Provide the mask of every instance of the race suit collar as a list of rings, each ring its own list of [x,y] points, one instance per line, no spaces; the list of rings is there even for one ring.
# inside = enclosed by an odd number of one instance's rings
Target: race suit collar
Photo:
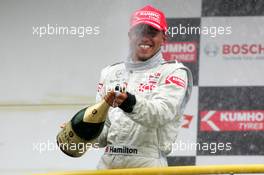
[[[161,50],[160,49],[157,53],[148,60],[143,62],[133,62],[131,57],[128,57],[126,61],[125,62],[125,66],[128,71],[130,71],[145,70],[150,69],[157,66],[161,63],[163,59],[162,58]]]

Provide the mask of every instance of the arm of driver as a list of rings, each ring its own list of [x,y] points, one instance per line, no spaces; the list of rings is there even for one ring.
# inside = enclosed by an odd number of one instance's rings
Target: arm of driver
[[[144,126],[148,127],[152,127],[156,128],[162,126],[175,119],[175,117],[179,114],[182,101],[185,96],[186,92],[188,79],[186,70],[178,69],[168,75],[165,75],[162,79],[160,84],[153,92],[152,99],[149,100],[136,95],[136,103],[133,109],[132,113],[126,113],[128,117],[130,117],[134,121]],[[183,86],[177,84],[177,82],[172,83],[167,81],[168,76],[173,76],[179,78],[185,82]]]

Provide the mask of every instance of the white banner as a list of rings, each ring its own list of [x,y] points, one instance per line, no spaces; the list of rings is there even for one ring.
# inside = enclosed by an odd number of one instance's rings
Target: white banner
[[[208,34],[205,33],[201,35],[200,48],[200,63],[199,86],[253,86],[264,85],[264,80],[262,76],[264,73],[264,44],[263,39],[264,17],[230,17],[226,18],[219,17],[217,18],[202,18],[201,28],[206,26],[212,29],[208,30]],[[215,35],[211,34],[215,32]]]

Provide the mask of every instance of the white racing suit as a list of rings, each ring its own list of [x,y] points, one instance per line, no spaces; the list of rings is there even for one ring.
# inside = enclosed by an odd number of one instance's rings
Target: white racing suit
[[[125,168],[148,167],[156,167],[167,166],[167,161],[166,156],[172,151],[172,144],[176,139],[185,106],[190,97],[192,86],[192,76],[190,70],[177,61],[169,62],[163,61],[161,52],[159,52],[146,62],[134,63],[128,62],[115,64],[107,67],[102,70],[97,95],[97,101],[100,101],[106,94],[109,89],[114,89],[116,85],[124,86],[129,93],[133,94],[136,98],[136,102],[131,113],[124,112],[120,107],[110,108],[107,119],[102,132],[97,140],[100,146],[105,147],[105,152],[100,161],[97,168],[100,169]]]

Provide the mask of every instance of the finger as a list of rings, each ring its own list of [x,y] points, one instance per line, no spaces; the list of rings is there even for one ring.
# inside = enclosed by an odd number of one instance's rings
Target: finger
[[[115,96],[115,92],[113,91],[111,91],[107,93],[106,96],[108,98],[114,98]]]
[[[121,93],[115,98],[118,99],[125,100],[127,98],[127,94],[125,93]]]
[[[111,92],[108,92],[106,96],[104,98],[106,102],[110,105],[112,105],[113,102],[115,97],[115,93],[113,91],[109,91]]]
[[[118,107],[119,106],[124,102],[124,99],[115,99],[115,105],[116,103]]]
[[[115,101],[118,105],[119,106],[128,98],[126,93],[121,93],[120,95],[115,98]]]
[[[113,99],[111,99],[108,97],[109,98],[106,97],[104,98],[105,100],[108,104],[108,105],[112,106],[113,103]]]
[[[115,108],[119,106],[115,101],[112,106],[113,107]]]
[[[115,91],[115,96],[119,96],[121,93],[120,91]]]

